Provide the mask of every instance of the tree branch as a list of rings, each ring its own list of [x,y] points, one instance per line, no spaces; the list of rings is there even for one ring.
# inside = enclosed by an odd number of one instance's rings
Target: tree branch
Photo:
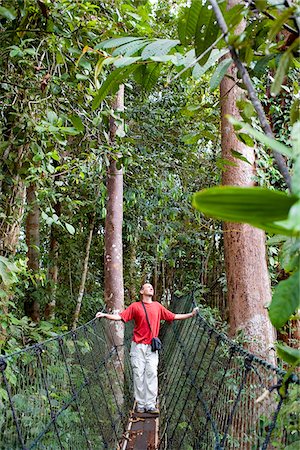
[[[257,96],[256,92],[249,75],[248,71],[240,60],[234,47],[228,43],[228,28],[222,13],[216,0],[209,0],[217,19],[220,28],[224,35],[224,39],[230,52],[232,58],[236,66],[240,73],[243,82],[247,90],[250,99],[256,111],[262,128],[267,136],[274,138],[272,130],[264,111],[261,103]],[[284,179],[289,189],[291,189],[291,179],[286,162],[281,154],[273,150],[273,154],[278,168]]]

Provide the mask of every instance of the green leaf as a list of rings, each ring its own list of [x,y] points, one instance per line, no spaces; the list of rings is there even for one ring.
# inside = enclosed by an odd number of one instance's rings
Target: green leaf
[[[249,160],[239,152],[234,150],[231,150],[232,155],[236,158],[241,160],[249,164],[250,165],[252,165],[250,161],[249,163]]]
[[[246,145],[250,147],[254,147],[254,142],[253,140],[248,134],[244,133],[238,133],[237,137],[238,137],[240,141],[244,143]]]
[[[186,135],[182,136],[181,140],[186,144],[192,144],[197,143],[200,138],[201,138],[201,134],[197,132],[191,132]]]
[[[210,68],[225,54],[228,53],[228,49],[217,50],[219,49],[213,49],[208,59],[205,64],[201,66],[197,63],[194,67],[192,74],[193,77],[197,79],[199,78]]]
[[[279,357],[289,364],[296,366],[300,364],[300,351],[299,349],[295,349],[283,344],[277,343],[276,346],[277,353]]]
[[[119,59],[115,60],[114,65],[117,68],[119,68],[123,67],[128,66],[135,63],[140,60],[141,60],[141,57],[120,57]]]
[[[291,131],[291,138],[292,146],[294,151],[294,155],[295,155],[297,159],[300,155],[300,121],[297,121],[293,126],[292,130]]]
[[[58,119],[58,117],[56,113],[57,112],[51,111],[53,110],[48,110],[47,113],[46,112],[48,122],[52,124],[56,123]]]
[[[229,8],[228,7],[227,2],[220,2],[220,7],[223,13],[224,18],[227,24],[229,30],[232,32],[235,27],[239,24],[244,17],[244,16],[243,12],[247,10],[247,6],[245,4],[241,4],[239,3]]]
[[[299,36],[290,46],[286,52],[281,56],[275,76],[274,80],[271,86],[271,94],[275,96],[276,95],[280,92],[281,88],[284,78],[287,73],[290,64],[293,58],[292,53],[293,50],[299,46],[300,38]]]
[[[256,76],[260,76],[264,74],[266,70],[266,67],[270,64],[268,63],[276,57],[274,56],[276,55],[272,54],[261,58],[260,57],[256,64],[253,70],[253,71]]]
[[[289,196],[282,192],[278,191],[273,191],[263,188],[255,187],[251,188],[233,187],[222,186],[203,190],[193,195],[193,206],[207,215],[219,219],[230,222],[246,223],[273,233],[280,233],[286,235],[292,235],[296,233],[292,230],[288,230],[274,222],[278,221],[287,219],[290,209],[298,199],[296,196]]]
[[[161,66],[158,64],[152,63],[154,64],[148,64],[145,68],[142,84],[144,89],[146,92],[150,92],[157,82],[158,79],[161,71]]]
[[[121,55],[128,57],[133,55],[146,45],[152,41],[149,39],[138,39],[140,40],[135,40],[120,46],[113,51],[112,56],[116,56]]]
[[[298,440],[284,447],[284,450],[299,450],[300,446],[300,440]]]
[[[105,98],[109,93],[115,93],[118,89],[119,85],[127,79],[131,73],[132,73],[137,69],[138,65],[131,65],[124,68],[119,68],[110,73],[99,89],[92,103],[92,108],[93,110],[97,109]]]
[[[287,146],[273,138],[267,136],[263,133],[253,128],[249,124],[236,120],[234,117],[226,115],[228,120],[235,128],[238,127],[243,129],[241,130],[248,133],[260,142],[264,144],[268,147],[286,156],[291,157],[293,156],[293,152],[291,148]]]
[[[81,119],[78,115],[72,115],[70,118],[71,121],[73,125],[78,131],[83,132],[85,128],[84,127],[83,123]]]
[[[181,43],[179,40],[162,39],[158,39],[156,40],[145,47],[142,52],[141,55],[143,59],[147,59],[153,56],[160,56],[168,54],[169,51],[177,45]]]
[[[185,9],[184,15],[179,19],[178,24],[178,33],[180,41],[184,45],[188,45],[193,37],[194,37],[196,33],[196,29],[200,12],[202,8],[202,0],[193,0],[190,7]]]
[[[15,9],[13,8],[9,8],[9,9],[5,7],[1,6],[0,7],[0,16],[4,17],[9,20],[12,21],[17,18],[17,13]]]
[[[70,224],[65,222],[65,226],[68,232],[72,235],[75,233],[75,228]]]
[[[292,7],[285,9],[273,23],[268,33],[268,39],[271,43],[282,28],[283,26],[288,20],[294,12],[296,8],[296,5],[292,6]]]
[[[300,99],[298,98],[296,99],[295,99],[291,107],[290,112],[290,121],[292,125],[299,120],[300,120]]]
[[[136,41],[142,40],[144,38],[138,37],[126,36],[128,37],[115,38],[111,38],[100,43],[95,46],[95,48],[96,50],[101,49],[113,48],[118,47],[122,45]]]
[[[281,57],[280,60],[275,76],[274,80],[271,86],[271,94],[275,96],[276,95],[280,92],[284,77],[286,76],[289,66],[292,60],[292,56],[289,52],[285,52]]]
[[[231,58],[227,58],[223,60],[222,60],[216,69],[210,81],[210,90],[213,91],[218,87],[225,75],[228,69],[232,63],[232,59]]]
[[[292,193],[298,195],[300,198],[300,182],[299,184],[300,176],[300,154],[296,159],[295,163],[294,164],[294,171],[291,182],[292,192]]]
[[[300,272],[298,271],[295,273],[286,280],[281,281],[275,288],[271,303],[269,307],[269,316],[271,321],[275,328],[279,329],[284,325],[300,306]]]
[[[220,34],[220,30],[218,25],[216,21],[215,15],[213,9],[209,9],[207,4],[202,7],[202,8],[198,18],[196,29],[195,38],[195,49],[196,57],[198,57],[208,48],[213,44]],[[209,58],[210,52],[208,52],[199,62],[200,65],[204,65]]]

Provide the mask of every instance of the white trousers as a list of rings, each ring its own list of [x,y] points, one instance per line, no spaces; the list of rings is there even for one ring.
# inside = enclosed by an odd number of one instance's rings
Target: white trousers
[[[156,403],[158,392],[158,379],[157,375],[158,359],[158,352],[151,352],[151,345],[133,343],[132,341],[130,354],[131,358],[131,363],[133,371],[134,393],[135,399],[139,408],[151,408],[156,407]]]

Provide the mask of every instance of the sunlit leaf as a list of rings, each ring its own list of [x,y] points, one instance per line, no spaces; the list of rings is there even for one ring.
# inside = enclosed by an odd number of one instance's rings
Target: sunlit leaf
[[[168,54],[169,51],[181,42],[177,40],[165,39],[158,39],[153,42],[147,45],[143,50],[141,54],[141,55],[143,59],[147,59],[153,56],[159,56]]]
[[[75,228],[70,224],[65,222],[65,226],[68,232],[72,235],[75,233]]]

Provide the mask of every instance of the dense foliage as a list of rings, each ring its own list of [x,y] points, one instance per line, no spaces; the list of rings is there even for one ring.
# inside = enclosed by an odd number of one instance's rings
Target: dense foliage
[[[242,2],[227,12],[225,2],[218,3],[230,31],[224,40],[209,2],[194,1],[187,7],[182,1],[173,6],[167,2],[128,1],[124,2],[71,2],[67,0],[38,2],[28,0],[20,2],[4,2],[1,8],[1,96],[2,108],[1,226],[2,326],[24,344],[29,327],[47,334],[53,325],[43,320],[38,328],[23,317],[22,303],[30,296],[39,303],[41,310],[39,319],[48,318],[47,309],[54,295],[56,300],[54,325],[70,325],[81,277],[83,259],[90,223],[93,222],[93,238],[81,320],[89,318],[103,299],[103,249],[106,194],[106,168],[112,156],[125,168],[125,216],[124,225],[125,277],[127,298],[134,298],[141,280],[152,279],[159,295],[167,297],[176,289],[184,291],[194,287],[204,291],[209,279],[203,272],[213,273],[211,281],[218,280],[221,291],[223,276],[222,237],[219,225],[195,213],[191,207],[192,192],[219,183],[222,172],[229,162],[220,158],[217,88],[225,74],[231,59],[222,60],[213,72],[212,68],[231,45],[246,66],[275,132],[281,141],[287,141],[290,131],[295,150],[262,136],[250,99],[245,95],[238,103],[244,123],[236,123],[240,139],[251,146],[257,140],[290,158],[289,167],[294,160],[295,181],[299,164],[297,137],[298,124],[297,45],[298,10],[296,5],[265,1],[250,7]],[[113,94],[121,82],[126,82],[125,132],[119,136],[114,149],[108,141],[108,124],[111,111],[108,95]],[[285,188],[269,153],[262,145],[258,152],[258,183],[263,186]],[[39,211],[39,242],[31,244],[25,238],[25,222],[36,203]],[[297,280],[299,244],[286,242],[283,249],[291,248],[291,258],[285,257],[284,270],[295,273],[286,283]],[[284,228],[298,234],[297,184],[293,181],[293,214]],[[33,269],[28,263],[28,244],[37,250],[40,267]],[[297,309],[297,292],[284,317],[288,319]],[[234,30],[244,18],[248,21],[245,30],[237,36]],[[34,190],[36,200],[31,203],[24,198],[29,188]],[[290,125],[285,121],[282,128],[282,117],[290,117]],[[3,332],[3,344],[7,345],[7,333]],[[53,278],[53,267],[57,268],[58,278]],[[276,270],[271,273],[276,283]],[[235,158],[243,158],[235,151]],[[252,216],[251,223],[258,224]]]

